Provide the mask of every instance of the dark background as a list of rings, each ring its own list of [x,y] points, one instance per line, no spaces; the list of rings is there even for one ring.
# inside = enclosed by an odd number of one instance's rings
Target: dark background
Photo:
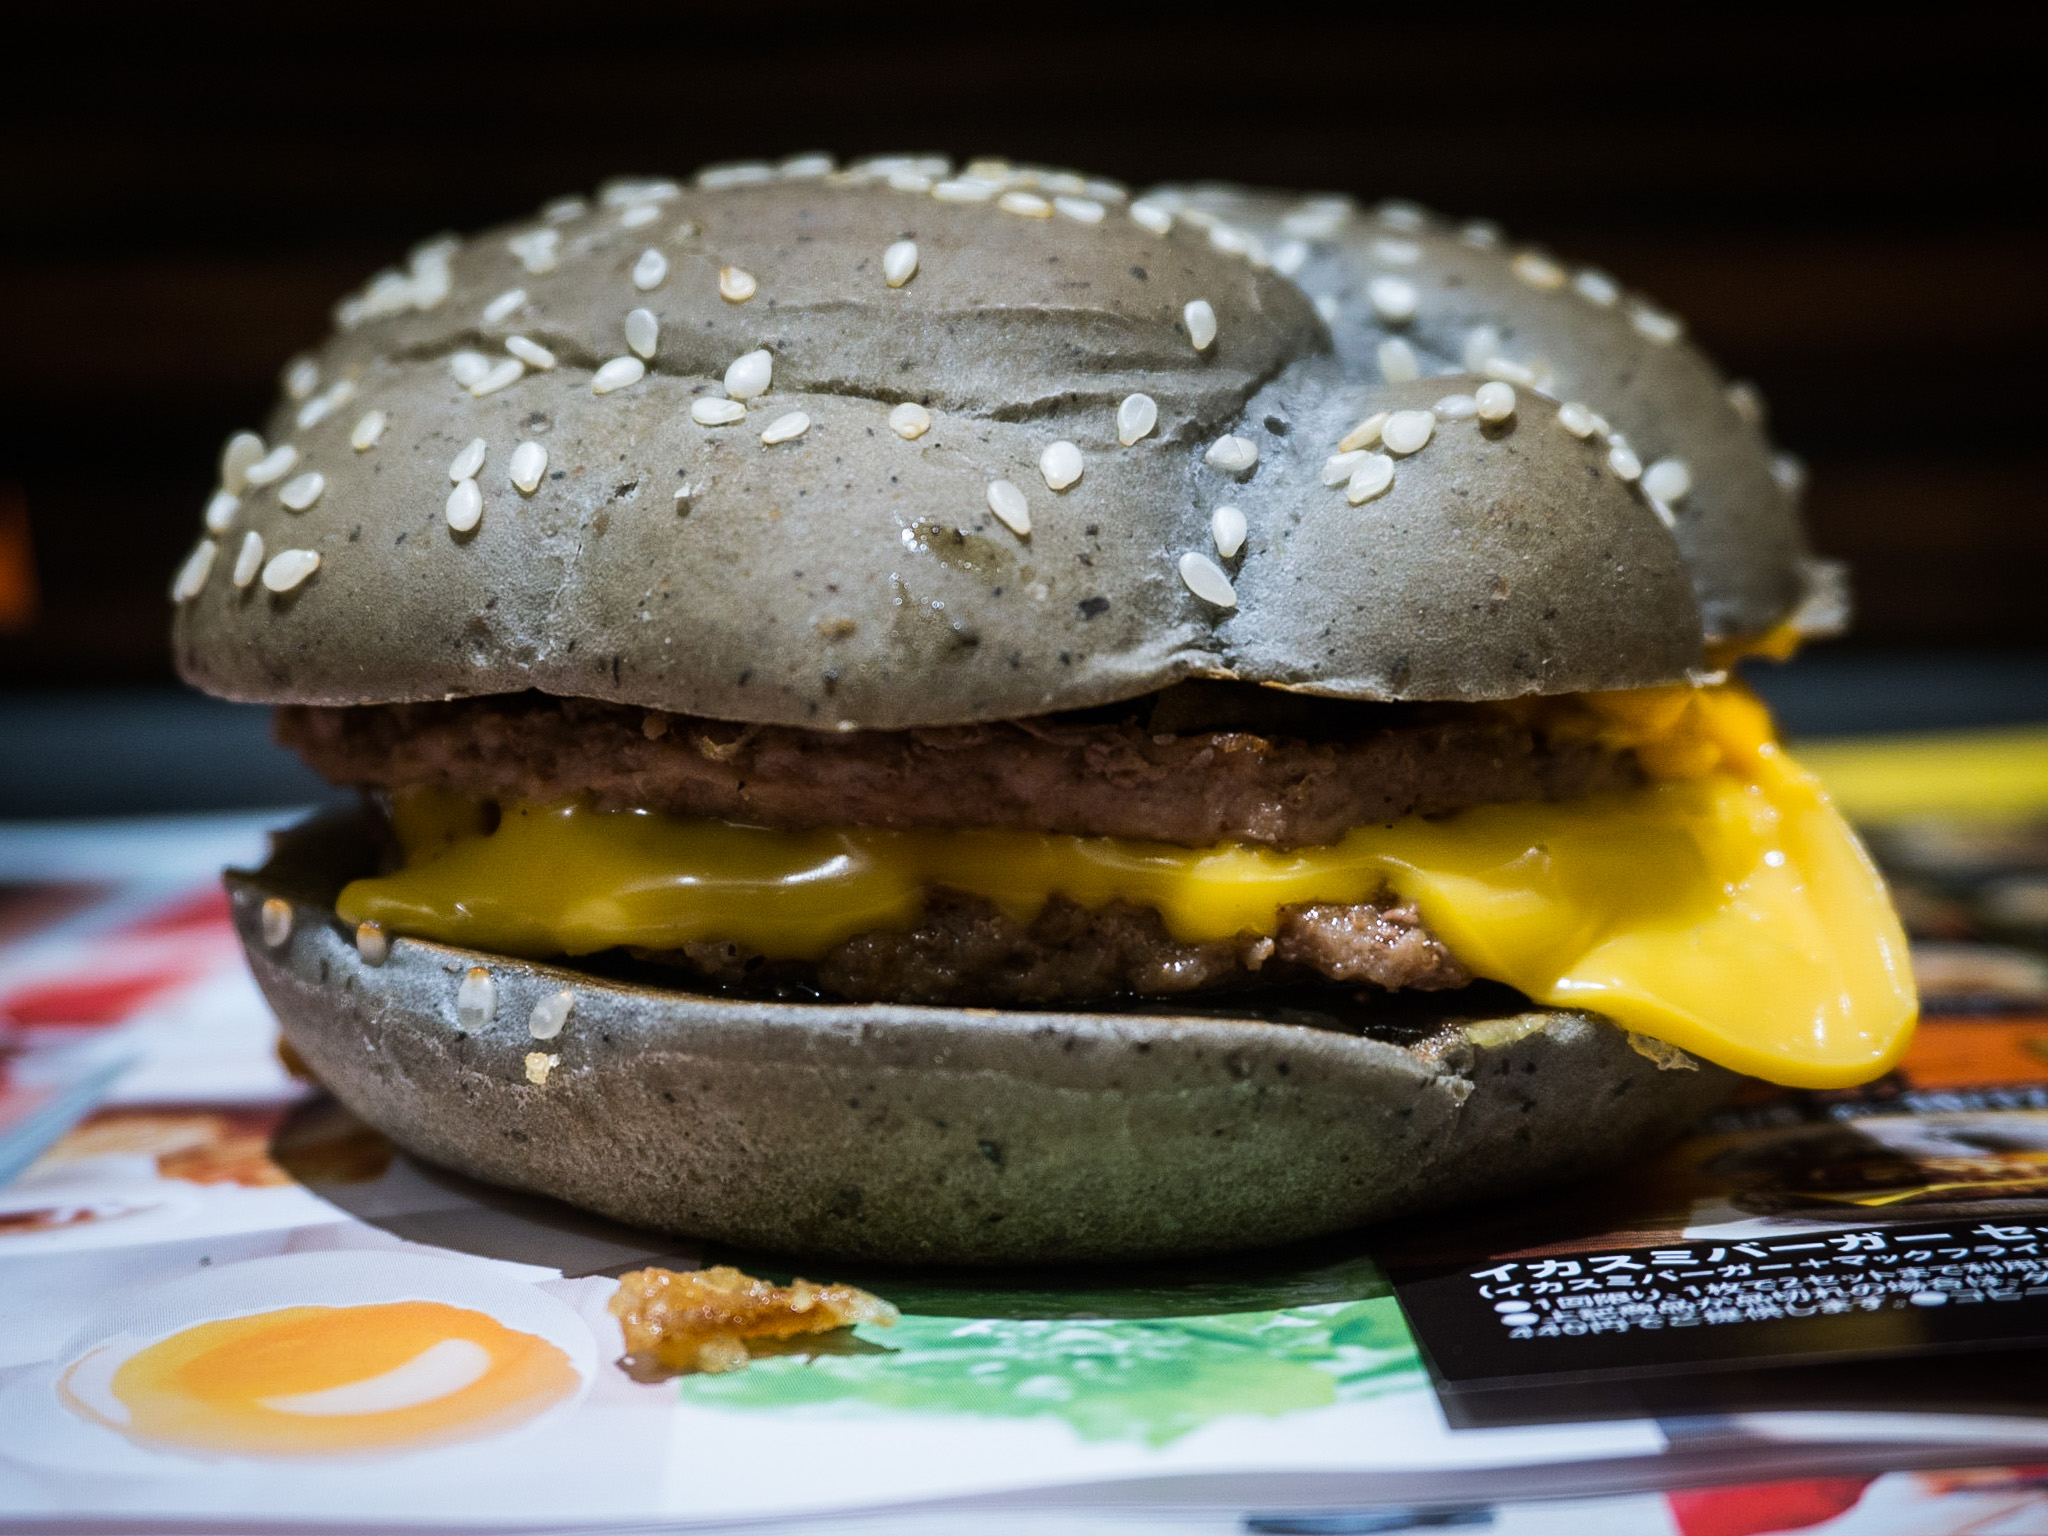
[[[113,5],[71,0],[30,45],[14,39],[0,122],[0,733],[82,698],[167,703],[141,690],[168,688],[166,584],[195,534],[223,437],[262,418],[284,359],[322,337],[334,298],[435,230],[479,228],[621,172],[684,174],[701,163],[802,151],[995,153],[1146,182],[1205,176],[1415,199],[1610,269],[1673,307],[1729,372],[1762,385],[1777,438],[1812,464],[1809,523],[1816,547],[1854,565],[1857,635],[1819,671],[1885,695],[1875,658],[1949,659],[2008,679],[2002,713],[2048,717],[2048,386],[2048,226],[2043,225],[2039,10],[1952,5],[1913,13],[1458,7],[1365,8],[1354,25],[1256,7],[1224,15],[1069,6],[601,4]],[[10,792],[0,743],[0,815],[41,806]]]

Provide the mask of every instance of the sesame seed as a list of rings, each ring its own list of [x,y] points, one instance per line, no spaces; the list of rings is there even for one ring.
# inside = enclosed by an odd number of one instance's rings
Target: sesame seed
[[[1028,504],[1023,492],[1012,481],[998,479],[989,483],[986,494],[988,506],[995,516],[1020,537],[1029,536],[1032,524]]]
[[[1383,443],[1388,452],[1398,455],[1407,455],[1418,451],[1430,441],[1436,424],[1434,415],[1430,411],[1416,410],[1404,410],[1392,413],[1384,424],[1381,434]]]
[[[1489,221],[1480,220],[1467,223],[1460,231],[1460,240],[1468,246],[1477,249],[1490,249],[1499,245],[1502,235],[1499,226]]]
[[[284,371],[282,381],[286,394],[294,401],[302,401],[311,395],[318,386],[320,374],[316,363],[311,357],[301,356],[290,361]]]
[[[764,445],[771,446],[799,438],[808,431],[811,421],[806,412],[794,411],[779,417],[762,431],[761,440]]]
[[[516,356],[503,359],[491,365],[481,377],[467,387],[473,397],[482,398],[508,387],[523,377],[527,365]]]
[[[1477,417],[1479,408],[1475,395],[1461,393],[1455,393],[1439,398],[1432,409],[1440,419],[1461,420]]]
[[[534,1005],[529,1016],[529,1033],[535,1040],[550,1040],[560,1035],[573,1010],[576,999],[573,992],[562,991],[543,999]]]
[[[792,156],[784,160],[777,168],[780,178],[787,180],[815,179],[830,174],[835,168],[835,160],[829,153],[811,152]]]
[[[1608,437],[1611,431],[1611,427],[1606,418],[1595,411],[1589,417],[1594,434],[1604,439]]]
[[[529,274],[539,275],[554,270],[559,263],[560,232],[552,227],[525,232],[506,241],[507,249]]]
[[[668,274],[669,264],[665,255],[657,249],[651,247],[644,250],[635,262],[631,272],[631,281],[638,291],[650,291],[660,286]]]
[[[622,356],[607,360],[592,376],[591,388],[594,394],[603,395],[627,388],[639,382],[645,375],[645,364],[639,357]]]
[[[236,558],[232,573],[233,586],[246,590],[256,579],[262,567],[264,558],[264,542],[261,535],[252,530],[246,533]]]
[[[1158,409],[1155,401],[1147,394],[1134,393],[1124,398],[1117,410],[1117,432],[1120,445],[1131,446],[1152,433],[1158,421]]]
[[[659,321],[652,311],[643,307],[634,309],[625,316],[624,333],[629,349],[643,358],[651,359],[657,350],[659,335]]]
[[[476,477],[486,461],[489,446],[484,438],[478,437],[471,440],[453,459],[448,468],[448,477],[452,483]]]
[[[1789,496],[1797,498],[1804,492],[1808,476],[1805,464],[1798,456],[1788,452],[1779,452],[1773,456],[1771,468],[1773,479],[1782,491]]]
[[[324,476],[317,471],[308,471],[286,482],[278,491],[278,499],[288,510],[305,511],[317,502],[325,487]]]
[[[1654,344],[1668,345],[1676,341],[1682,333],[1684,324],[1676,317],[1646,306],[1640,306],[1631,311],[1630,321],[1636,331]]]
[[[1282,243],[1273,254],[1273,266],[1281,275],[1292,278],[1297,275],[1305,263],[1310,253],[1308,243],[1298,239],[1290,239]]]
[[[758,397],[769,390],[772,382],[773,358],[766,349],[756,349],[737,358],[725,371],[723,382],[728,396],[742,401]]]
[[[269,560],[262,571],[262,582],[267,590],[279,594],[289,592],[303,583],[320,567],[321,559],[319,553],[309,549],[296,548],[282,551]]]
[[[1576,292],[1591,303],[1601,307],[1610,307],[1619,299],[1620,288],[1613,278],[1597,269],[1588,268],[1582,270],[1574,277],[1572,285]]]
[[[1053,213],[1053,207],[1046,199],[1030,192],[1013,191],[1004,193],[998,198],[997,205],[1000,210],[1023,217],[1038,218],[1051,218]]]
[[[476,528],[480,521],[483,509],[483,499],[479,485],[475,480],[466,478],[456,482],[445,503],[445,516],[448,526],[457,533],[466,533]]]
[[[1340,453],[1370,448],[1379,443],[1383,429],[1390,416],[1388,411],[1379,411],[1367,417],[1342,438],[1338,444]]]
[[[1366,451],[1362,449],[1341,451],[1327,459],[1320,473],[1321,483],[1327,487],[1334,487],[1347,481],[1357,466],[1366,456]]]
[[[1121,184],[1107,179],[1092,178],[1085,179],[1081,191],[1088,198],[1107,204],[1124,202],[1128,197],[1128,189]]]
[[[664,179],[622,179],[607,184],[600,192],[601,201],[608,207],[622,208],[648,203],[660,204],[680,196],[681,188],[675,181]]]
[[[557,359],[550,350],[522,335],[514,335],[507,338],[505,344],[507,352],[534,369],[542,371],[552,370],[556,365]]]
[[[1374,241],[1373,254],[1378,261],[1393,265],[1412,265],[1420,259],[1420,247],[1415,241],[1402,239],[1382,238]]]
[[[505,320],[526,304],[528,295],[524,288],[515,287],[502,292],[487,305],[482,312],[482,319],[486,324],[495,325]]]
[[[217,554],[216,542],[209,538],[202,538],[179,568],[172,584],[171,598],[174,603],[184,603],[199,594],[209,577]]]
[[[1248,531],[1247,519],[1240,509],[1229,505],[1217,507],[1211,516],[1211,534],[1219,555],[1226,559],[1235,557],[1243,547]]]
[[[1211,467],[1227,474],[1240,475],[1252,469],[1258,461],[1259,451],[1256,443],[1250,439],[1227,433],[1213,442],[1205,452],[1204,459]]]
[[[912,402],[904,402],[891,409],[887,420],[890,428],[906,440],[914,440],[930,428],[931,418],[926,408]]]
[[[919,251],[915,241],[899,240],[888,247],[883,254],[883,273],[886,285],[892,289],[904,287],[918,271]]]
[[[220,463],[220,477],[222,486],[227,492],[238,493],[247,485],[246,475],[249,468],[264,458],[266,451],[264,440],[257,434],[245,431],[233,434],[224,446]]]
[[[1334,295],[1325,293],[1316,297],[1314,301],[1314,307],[1320,318],[1327,324],[1334,324],[1340,313],[1339,302]]]
[[[1065,195],[1053,198],[1053,206],[1062,215],[1077,222],[1090,225],[1101,224],[1106,214],[1106,206],[1093,198]]]
[[[1080,480],[1084,472],[1084,458],[1077,445],[1066,439],[1049,444],[1040,455],[1039,465],[1043,478],[1050,489],[1056,492],[1064,491]]]
[[[1654,462],[1643,471],[1643,484],[1645,492],[1656,500],[1672,506],[1684,500],[1693,487],[1689,467],[1684,461],[1671,456]]]
[[[1756,385],[1746,381],[1735,381],[1727,387],[1726,398],[1730,407],[1738,417],[1752,425],[1761,426],[1764,422],[1767,414],[1764,399]]]
[[[1330,239],[1350,218],[1354,206],[1348,197],[1325,196],[1308,199],[1281,218],[1280,224],[1283,234],[1307,240]]]
[[[240,506],[240,498],[224,490],[217,490],[209,500],[203,514],[203,524],[209,531],[217,534],[225,531],[231,524]]]
[[[315,426],[355,395],[356,387],[352,380],[340,379],[325,390],[305,401],[295,417],[297,427],[302,431]]]
[[[1130,203],[1127,211],[1131,220],[1155,235],[1164,236],[1170,231],[1173,221],[1172,216],[1167,210],[1152,202],[1141,200]]]
[[[1212,305],[1206,299],[1195,299],[1184,305],[1183,317],[1190,340],[1197,351],[1205,351],[1215,342],[1217,335],[1217,320]]]
[[[587,213],[590,206],[587,200],[580,196],[571,195],[556,199],[543,206],[541,213],[542,218],[550,223],[561,223],[570,221]]]
[[[732,399],[717,397],[704,397],[693,401],[690,412],[693,421],[706,427],[728,425],[744,419],[746,412],[744,404]]]
[[[730,303],[744,303],[756,294],[758,287],[757,280],[748,272],[735,266],[721,267],[718,277],[718,286],[721,297]]]
[[[1391,338],[1380,343],[1376,350],[1376,357],[1383,376],[1390,384],[1412,381],[1421,377],[1420,361],[1412,346],[1403,338]]]
[[[381,967],[388,960],[390,949],[390,940],[385,930],[376,922],[366,921],[358,925],[355,936],[356,947],[361,961],[372,967]]]
[[[1479,325],[1467,331],[1461,351],[1462,361],[1467,372],[1483,372],[1486,366],[1499,352],[1502,342],[1501,334],[1493,325]]]
[[[1533,369],[1500,356],[1496,356],[1487,360],[1481,371],[1490,377],[1505,382],[1533,388],[1537,382],[1537,375]]]
[[[385,412],[379,409],[372,409],[364,414],[352,428],[349,441],[353,450],[360,453],[375,447],[388,426],[388,418]]]
[[[481,353],[471,350],[460,350],[450,356],[449,363],[450,374],[457,384],[466,389],[473,385],[487,375],[491,366],[491,360]]]
[[[1481,420],[1490,423],[1504,422],[1515,414],[1518,403],[1514,388],[1505,382],[1493,381],[1479,387],[1474,396],[1476,413]]]
[[[1235,608],[1237,600],[1235,590],[1226,573],[1210,557],[1198,552],[1189,552],[1181,556],[1178,565],[1179,573],[1185,586],[1198,598],[1216,607]]]
[[[629,230],[643,227],[656,221],[661,215],[661,209],[657,204],[643,203],[628,207],[620,215],[619,222],[620,228]]]
[[[261,935],[265,944],[273,949],[282,947],[290,938],[294,922],[294,910],[289,902],[279,897],[270,897],[264,901],[260,914]]]
[[[933,190],[934,178],[923,173],[911,170],[891,172],[886,179],[889,186],[894,190],[912,193],[928,193]]]
[[[1426,219],[1425,211],[1417,205],[1399,200],[1389,200],[1382,203],[1375,212],[1379,222],[1389,227],[1406,232],[1419,231]]]
[[[1567,401],[1559,407],[1557,418],[1558,424],[1575,437],[1583,439],[1592,435],[1595,429],[1594,417],[1588,408],[1581,403]]]
[[[1639,479],[1643,471],[1640,459],[1628,445],[1617,443],[1610,450],[1607,461],[1610,468],[1624,482],[1633,482]]]
[[[977,178],[963,177],[936,182],[931,188],[930,195],[936,200],[949,203],[978,203],[990,200],[998,190],[994,184]]]
[[[515,448],[509,463],[509,480],[522,495],[530,495],[535,492],[544,478],[548,462],[547,450],[540,442],[529,440],[521,443]]]
[[[1252,236],[1226,223],[1219,222],[1210,227],[1208,239],[1212,248],[1225,254],[1239,256],[1247,254],[1252,246]]]
[[[1511,269],[1515,276],[1525,284],[1540,291],[1553,291],[1563,286],[1566,280],[1565,270],[1553,260],[1535,251],[1526,251],[1513,258]]]
[[[489,1023],[496,1013],[496,986],[488,970],[479,966],[469,968],[457,989],[456,998],[457,1023],[466,1029],[474,1031]]]
[[[1404,324],[1414,317],[1419,298],[1415,285],[1402,278],[1382,276],[1372,279],[1368,286],[1368,296],[1374,310],[1381,320],[1388,324]]]
[[[1394,476],[1394,462],[1388,455],[1383,453],[1371,453],[1361,461],[1348,480],[1345,492],[1347,503],[1359,505],[1382,494],[1391,486]]]
[[[774,179],[773,169],[768,165],[756,163],[742,163],[708,167],[699,171],[696,177],[697,186],[709,190],[723,190],[741,186],[765,183]]]
[[[292,444],[280,444],[254,463],[247,465],[244,476],[247,485],[258,488],[269,485],[283,478],[296,464],[299,458],[298,450]]]

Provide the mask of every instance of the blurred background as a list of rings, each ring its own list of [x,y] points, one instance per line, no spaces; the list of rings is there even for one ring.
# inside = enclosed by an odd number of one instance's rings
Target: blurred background
[[[167,661],[168,579],[194,535],[224,437],[261,419],[285,359],[323,336],[333,300],[430,233],[489,225],[617,173],[685,173],[703,162],[808,151],[994,153],[1146,182],[1206,176],[1418,200],[1612,270],[1677,310],[1730,374],[1760,383],[1779,442],[1808,459],[1813,543],[1854,568],[1855,635],[1759,678],[1796,733],[1823,734],[2048,719],[2048,447],[2040,369],[2048,350],[2048,248],[2036,90],[2043,38],[2039,8],[1951,5],[1911,23],[1723,6],[1701,21],[1672,10],[1409,8],[1345,25],[1259,11],[1220,21],[1042,2],[1029,10],[785,3],[725,17],[677,4],[357,3],[341,14],[242,2],[149,7],[75,0],[43,13],[0,102],[0,747],[0,818],[196,809],[311,799],[319,787],[266,743],[263,716],[180,692]]]

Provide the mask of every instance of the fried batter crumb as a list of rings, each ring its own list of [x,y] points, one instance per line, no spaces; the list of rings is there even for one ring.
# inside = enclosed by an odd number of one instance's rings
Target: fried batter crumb
[[[867,1322],[889,1327],[899,1319],[898,1309],[877,1296],[848,1285],[816,1285],[799,1278],[786,1288],[756,1279],[728,1265],[681,1273],[653,1267],[625,1274],[607,1308],[621,1323],[627,1351],[618,1364],[637,1381],[650,1382],[690,1372],[721,1373],[743,1369],[749,1362],[748,1340],[768,1342],[831,1332]]]

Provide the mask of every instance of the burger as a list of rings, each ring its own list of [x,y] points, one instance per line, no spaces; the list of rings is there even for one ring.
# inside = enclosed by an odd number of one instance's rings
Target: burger
[[[1109,181],[988,161],[808,158],[612,184],[485,235],[431,240],[338,306],[333,338],[289,367],[268,429],[229,441],[201,539],[174,581],[176,664],[207,692],[277,706],[277,735],[363,806],[285,835],[265,869],[229,876],[241,937],[290,1047],[355,1112],[421,1158],[637,1223],[753,1248],[880,1259],[1015,1263],[1164,1256],[1274,1243],[1589,1172],[1676,1132],[1747,1076],[1826,1088],[1881,1075],[1902,1051],[1916,1010],[1899,927],[1857,841],[1727,668],[1841,624],[1841,573],[1810,558],[1754,392],[1722,381],[1673,317],[1605,275],[1406,205],[1201,186],[1133,196]]]

